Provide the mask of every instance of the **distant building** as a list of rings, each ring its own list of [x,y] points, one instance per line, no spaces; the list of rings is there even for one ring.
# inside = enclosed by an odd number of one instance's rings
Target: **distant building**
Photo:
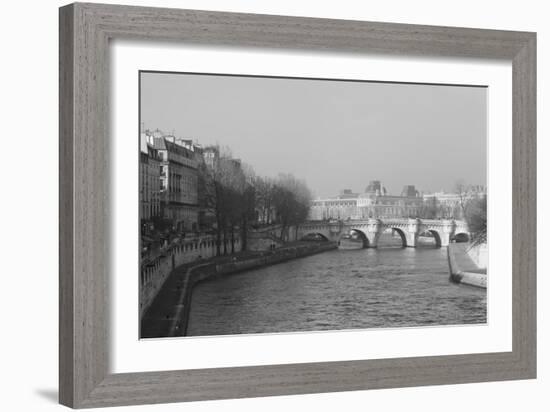
[[[423,200],[413,185],[405,186],[401,196],[396,196],[388,195],[386,190],[382,185],[380,181],[374,180],[369,183],[363,194],[354,193],[349,189],[345,189],[338,196],[327,198],[314,200],[310,209],[309,220],[320,220],[339,219],[343,220],[352,219],[360,219],[384,217],[419,217],[423,206]]]
[[[419,195],[414,186],[410,185],[400,196],[392,195],[388,195],[384,187],[382,190],[383,194],[378,195],[369,194],[361,195],[358,199],[358,208],[360,212],[359,218],[363,219],[366,218],[390,217],[394,218],[399,217],[420,217],[423,205],[423,199]]]
[[[381,195],[385,195],[386,193],[386,189],[382,186],[380,181],[378,180],[372,180],[365,189],[365,193],[370,194]]]
[[[342,189],[340,193],[339,198],[343,199],[348,198],[354,198],[358,197],[359,194],[358,193],[354,193],[351,189]]]
[[[419,192],[416,189],[414,185],[405,185],[401,193],[401,197],[417,197],[419,196]]]
[[[205,163],[207,167],[212,168],[213,168],[219,159],[220,155],[218,146],[206,146],[202,151],[202,155]]]
[[[343,196],[339,196],[328,198],[317,199],[312,202],[309,213],[309,220],[350,219],[359,219],[361,215],[361,211],[358,207],[358,193],[355,197]]]

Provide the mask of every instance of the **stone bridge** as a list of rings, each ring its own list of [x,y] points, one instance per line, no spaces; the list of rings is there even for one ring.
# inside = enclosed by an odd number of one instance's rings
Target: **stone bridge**
[[[396,218],[369,219],[326,222],[308,222],[300,225],[297,232],[297,238],[300,239],[307,235],[318,234],[331,241],[339,241],[343,235],[355,233],[362,239],[364,248],[376,248],[381,234],[388,229],[392,229],[400,235],[404,247],[416,247],[420,235],[426,232],[430,233],[434,238],[437,246],[448,246],[453,239],[461,236],[469,239],[469,234],[466,222],[455,220],[444,220]]]

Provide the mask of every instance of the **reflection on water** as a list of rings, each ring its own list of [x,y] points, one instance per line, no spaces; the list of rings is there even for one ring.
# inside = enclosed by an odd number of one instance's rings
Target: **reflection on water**
[[[198,284],[193,293],[187,335],[205,335],[351,329],[362,328],[486,323],[486,290],[450,283],[445,248],[434,248],[426,238],[422,248],[401,248],[399,239],[384,234],[378,249],[336,250],[256,270],[249,271]]]

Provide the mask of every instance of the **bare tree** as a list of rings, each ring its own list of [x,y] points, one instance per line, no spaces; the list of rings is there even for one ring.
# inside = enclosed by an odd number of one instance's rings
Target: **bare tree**
[[[460,215],[459,218],[465,218],[466,216],[468,200],[468,187],[462,179],[458,179],[455,183],[454,189],[456,194],[458,195],[458,203]]]
[[[264,223],[272,223],[272,216],[274,211],[278,221],[282,225],[281,240],[288,239],[288,229],[294,225],[297,233],[298,225],[307,219],[311,201],[311,193],[305,182],[297,179],[292,174],[281,174],[275,179],[265,178],[256,176],[252,167],[233,158],[230,151],[226,148],[210,147],[209,151],[214,151],[216,155],[209,158],[209,163],[203,162],[200,172],[201,199],[203,199],[204,207],[213,218],[213,224],[216,234],[217,255],[235,253],[236,234],[240,232],[241,244],[241,250],[246,250],[250,222],[254,220],[257,212],[260,221]]]
[[[256,176],[252,167],[245,163],[242,165],[242,169],[244,176],[244,189],[241,195],[241,250],[245,251],[248,247],[248,233],[250,221],[254,221],[256,209],[256,193],[254,183]]]
[[[487,242],[487,196],[482,196],[472,200],[466,216],[466,219],[470,233],[472,233],[472,240],[474,244],[481,244]]]
[[[199,175],[201,188],[203,193],[204,206],[207,212],[214,217],[213,226],[216,232],[216,253],[218,256],[222,254],[222,243],[224,248],[223,253],[227,254],[227,247],[226,243],[227,237],[227,223],[228,219],[227,212],[227,207],[229,200],[226,186],[228,162],[226,160],[231,158],[231,152],[226,148],[220,148],[218,145],[206,148],[211,152],[216,154],[211,159],[209,163],[202,162]]]
[[[201,166],[201,174],[204,203],[206,209],[214,217],[216,236],[217,255],[225,255],[229,253],[235,253],[236,235],[240,228],[241,248],[246,249],[247,240],[248,221],[253,210],[254,195],[251,189],[251,177],[255,174],[250,166],[241,164],[240,160],[234,159],[229,148],[211,147],[207,149],[215,154],[208,163]],[[230,242],[230,251],[228,248]]]
[[[257,222],[268,225],[272,223],[274,207],[274,191],[275,183],[273,179],[268,177],[255,176],[252,183],[254,187],[256,199],[256,210],[258,214]]]
[[[274,187],[274,194],[273,198],[278,220],[281,224],[281,240],[288,239],[288,230],[290,226],[294,225],[297,233],[299,225],[306,220],[310,209],[312,195],[310,190],[305,182],[297,179],[291,174],[280,174],[277,178]]]

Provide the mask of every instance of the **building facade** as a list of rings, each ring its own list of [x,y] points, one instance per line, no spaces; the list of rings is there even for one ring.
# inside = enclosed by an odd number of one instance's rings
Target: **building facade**
[[[160,161],[160,209],[163,217],[172,221],[177,231],[198,231],[199,206],[198,195],[198,160],[193,150],[181,144],[175,137],[170,135],[157,137],[153,135],[152,139],[154,148],[157,150]]]
[[[348,189],[343,190],[338,196],[327,198],[314,200],[311,205],[309,219],[312,220],[328,220],[335,219],[340,220],[391,217],[419,217],[422,211],[423,205],[423,199],[413,185],[409,185],[405,186],[400,196],[388,195],[386,189],[382,186],[380,181],[371,181],[366,188],[364,193],[355,193]]]
[[[140,160],[139,164],[140,174],[139,180],[140,194],[140,218],[143,220],[149,220],[154,217],[160,216],[161,212],[160,201],[160,172],[161,168],[159,155],[157,150],[148,141],[146,133],[142,133],[140,137]]]

